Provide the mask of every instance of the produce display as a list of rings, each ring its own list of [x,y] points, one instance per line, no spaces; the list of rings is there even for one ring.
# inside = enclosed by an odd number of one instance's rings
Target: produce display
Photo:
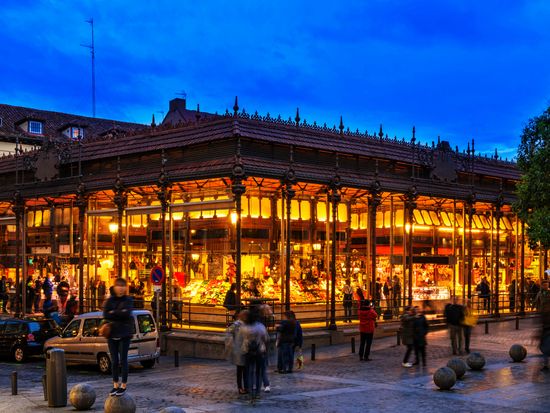
[[[194,304],[223,305],[225,296],[230,287],[230,283],[219,277],[218,279],[206,280],[191,280],[186,287],[182,289],[182,296],[184,300],[188,300]],[[317,284],[313,281],[295,279],[291,279],[291,302],[310,302],[325,301],[327,297],[327,288],[326,281],[319,279]],[[281,296],[281,286],[270,277],[264,280],[256,279],[250,279],[242,281],[241,294],[243,299],[249,298],[253,296],[252,289],[255,284],[262,298],[270,298],[275,300],[279,300]],[[344,281],[337,281],[336,290],[336,299],[341,301]]]

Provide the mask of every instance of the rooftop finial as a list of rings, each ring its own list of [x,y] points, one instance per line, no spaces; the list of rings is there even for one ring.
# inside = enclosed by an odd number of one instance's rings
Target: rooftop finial
[[[297,106],[295,120],[296,126],[299,126],[300,120],[299,112],[299,108]]]
[[[339,127],[340,133],[342,136],[344,129],[343,118],[341,114],[340,118],[340,122]]]
[[[383,131],[383,127],[381,123],[380,125],[379,134],[379,138],[382,139],[384,135]]]
[[[440,135],[438,135],[437,144],[439,147],[441,143]]]
[[[200,112],[200,106],[197,102],[197,106],[196,113],[195,115],[198,123],[201,117]]]
[[[152,116],[151,127],[152,128],[154,129],[156,127],[155,116],[153,112]]]
[[[235,118],[236,117],[238,113],[239,108],[238,103],[238,96],[235,96],[235,102],[233,108]]]
[[[498,152],[498,148],[495,148],[495,159],[498,160],[499,158]]]
[[[412,131],[412,138],[413,144],[416,140],[416,131],[415,126],[413,126]]]

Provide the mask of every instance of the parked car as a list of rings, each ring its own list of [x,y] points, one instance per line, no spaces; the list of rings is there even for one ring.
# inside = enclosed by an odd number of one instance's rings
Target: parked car
[[[60,331],[55,322],[50,319],[28,318],[19,319],[19,318],[0,319],[0,354],[4,355],[12,356],[16,362],[22,362],[26,360],[28,356],[39,355],[43,353],[44,344],[48,339],[59,335]]]
[[[59,348],[65,350],[65,357],[67,361],[80,363],[97,364],[101,373],[108,373],[111,368],[111,358],[109,352],[107,340],[99,335],[99,328],[104,321],[102,312],[91,312],[76,316],[65,328],[59,337],[54,337],[47,341],[44,347],[46,351],[52,348]],[[131,339],[129,350],[129,363],[139,363],[146,368],[152,368],[160,354],[160,342],[156,324],[151,312],[146,310],[134,310],[132,314],[133,320],[133,335]]]

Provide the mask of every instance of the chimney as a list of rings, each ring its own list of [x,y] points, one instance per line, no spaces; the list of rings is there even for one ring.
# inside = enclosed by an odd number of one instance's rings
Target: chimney
[[[179,110],[186,110],[186,99],[184,98],[175,98],[169,101],[169,111],[171,112]]]

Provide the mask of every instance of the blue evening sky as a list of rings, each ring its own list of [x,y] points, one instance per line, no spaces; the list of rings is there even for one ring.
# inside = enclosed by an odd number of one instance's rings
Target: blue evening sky
[[[191,0],[169,1],[60,1],[1,0],[0,7],[0,102],[80,114],[91,115],[89,50],[79,46],[90,41],[90,27],[84,21],[93,16],[96,32],[97,116],[149,123],[153,112],[159,120],[170,99],[185,90],[190,107],[200,103],[201,110],[222,112],[232,107],[235,94],[246,111],[294,117],[296,106],[309,122],[337,124],[342,113],[346,126],[372,131],[383,122],[385,133],[410,138],[412,125],[416,125],[417,135],[423,141],[437,140],[438,135],[463,149],[469,139],[475,138],[477,150],[493,153],[496,146],[503,156],[513,157],[524,122],[550,105],[550,1],[495,0],[311,1],[238,1]]]

